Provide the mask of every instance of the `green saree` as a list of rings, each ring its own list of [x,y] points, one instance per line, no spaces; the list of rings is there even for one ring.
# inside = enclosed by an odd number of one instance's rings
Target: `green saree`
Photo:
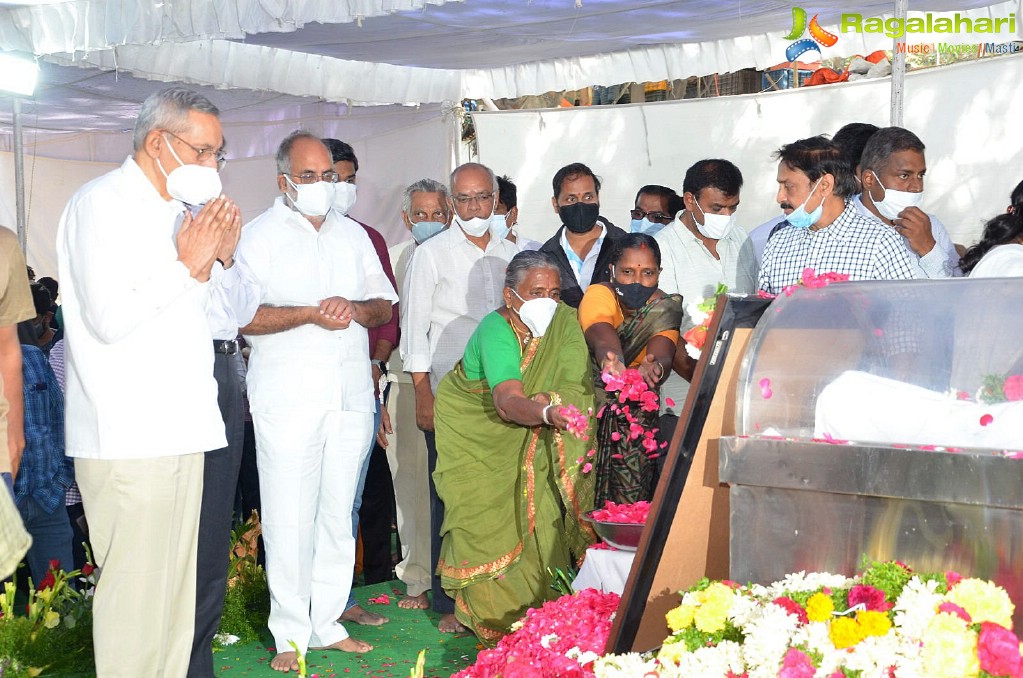
[[[589,443],[545,426],[531,428],[505,422],[498,415],[486,380],[468,380],[460,362],[439,384],[435,404],[435,424],[438,460],[434,476],[438,494],[445,506],[439,571],[444,588],[455,600],[455,616],[487,645],[494,645],[526,611],[556,597],[547,568],[567,568],[576,562],[595,537],[580,517],[592,506],[592,477],[581,475],[577,458],[585,456]],[[521,367],[525,394],[552,392],[584,412],[593,405],[588,352],[574,309],[560,303],[545,337],[532,339],[523,352]]]
[[[597,426],[595,508],[603,508],[608,500],[621,504],[626,504],[651,500],[657,481],[657,463],[642,446],[643,436],[633,439],[630,435],[632,425],[623,411],[613,409],[618,400],[608,397],[606,404],[601,408]],[[645,348],[652,337],[666,330],[679,329],[684,315],[681,295],[667,295],[648,303],[618,329],[626,365],[631,365]],[[648,430],[656,428],[659,417],[658,411],[643,412],[637,404],[631,404],[630,412],[636,423]],[[603,393],[603,384],[599,366],[594,364],[595,379]]]

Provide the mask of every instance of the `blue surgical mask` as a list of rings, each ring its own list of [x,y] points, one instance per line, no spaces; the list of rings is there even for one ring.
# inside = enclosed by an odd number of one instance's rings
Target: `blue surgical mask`
[[[493,235],[496,239],[501,240],[505,239],[510,231],[511,230],[507,223],[507,214],[495,214],[492,215],[490,222],[490,227]]]
[[[786,221],[795,228],[800,229],[807,229],[814,225],[820,218],[823,212],[823,199],[819,206],[810,213],[806,212],[805,207],[810,198],[813,194],[823,177],[821,177],[813,186],[806,200],[790,214],[786,217]]]
[[[446,228],[446,224],[439,222],[422,221],[412,224],[411,234],[417,243],[421,244],[442,231]]]
[[[642,219],[631,219],[630,232],[635,233],[643,233],[652,236],[664,228],[665,224],[656,223],[652,222],[645,217]]]

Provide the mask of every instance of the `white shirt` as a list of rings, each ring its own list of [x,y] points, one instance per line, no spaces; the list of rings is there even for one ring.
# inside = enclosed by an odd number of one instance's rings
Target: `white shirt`
[[[983,256],[970,273],[970,278],[1017,277],[1023,276],[1023,245],[1013,243],[995,247]]]
[[[516,245],[506,240],[491,237],[485,251],[471,242],[456,224],[417,247],[412,260],[402,314],[400,351],[405,372],[429,372],[434,392],[441,378],[461,359],[469,339],[483,317],[503,304],[504,277],[508,262],[518,251]]]
[[[560,243],[572,268],[581,291],[585,293],[592,280],[594,271],[607,231],[606,226],[601,222],[601,233],[588,252],[585,258],[581,258],[572,248],[566,237],[567,228],[562,228]]]
[[[249,324],[257,311],[260,301],[260,291],[259,284],[245,264],[235,260],[229,269],[225,270],[220,263],[215,263],[211,272],[210,299],[208,310],[208,322],[212,338],[218,340],[232,340],[237,337],[239,328]]]
[[[398,297],[383,271],[379,259],[365,230],[356,222],[331,210],[318,232],[305,217],[289,208],[279,196],[271,208],[244,227],[236,258],[251,270],[261,289],[260,303],[275,306],[317,306],[324,298],[339,296],[356,302],[382,298],[395,303]],[[311,409],[375,412],[367,329],[354,321],[346,330],[328,330],[309,323],[286,331],[261,335],[245,335],[252,348],[247,379],[251,411]]]
[[[719,258],[715,257],[699,239],[681,221],[684,211],[674,222],[657,233],[654,237],[661,249],[662,269],[657,287],[669,294],[680,293],[686,305],[699,302],[713,295],[719,283],[725,283],[730,293],[749,294],[756,292],[756,264],[754,260],[753,246],[744,229],[734,224],[717,243],[716,250]]]
[[[130,156],[122,166],[85,185],[72,197],[61,218],[57,238],[58,264],[67,341],[66,450],[68,456],[97,459],[135,459],[188,454],[223,448],[226,442],[213,373],[212,339],[205,316],[211,288],[194,280],[178,258],[174,236],[176,220],[185,207],[178,201],[165,201]]]
[[[935,244],[931,251],[922,256],[917,255],[910,246],[907,238],[903,237],[905,247],[909,255],[914,271],[914,277],[921,279],[928,278],[933,279],[938,278],[961,277],[962,273],[959,267],[959,256],[944,224],[934,215],[927,213],[931,223],[931,229]],[[862,200],[862,194],[857,194],[852,199],[860,215],[888,226],[867,208]]]

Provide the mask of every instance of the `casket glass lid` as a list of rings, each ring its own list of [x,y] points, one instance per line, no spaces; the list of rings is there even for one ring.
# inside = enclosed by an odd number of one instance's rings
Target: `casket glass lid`
[[[798,287],[777,297],[755,328],[743,361],[737,388],[736,429],[739,435],[818,440],[822,442],[876,444],[956,451],[960,449],[1015,450],[1023,448],[1023,309],[1023,279],[954,279],[948,280],[841,282],[817,288]]]

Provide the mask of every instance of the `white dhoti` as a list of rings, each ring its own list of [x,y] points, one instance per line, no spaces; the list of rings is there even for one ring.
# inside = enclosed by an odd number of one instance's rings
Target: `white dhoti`
[[[355,556],[355,542],[352,536],[351,514],[360,466],[367,455],[374,432],[372,412],[280,410],[279,412],[253,412],[262,508],[262,522],[271,605],[268,625],[279,652],[291,651],[289,641],[294,641],[303,653],[310,647],[323,647],[342,641],[350,635],[337,620],[343,611],[350,592]]]

